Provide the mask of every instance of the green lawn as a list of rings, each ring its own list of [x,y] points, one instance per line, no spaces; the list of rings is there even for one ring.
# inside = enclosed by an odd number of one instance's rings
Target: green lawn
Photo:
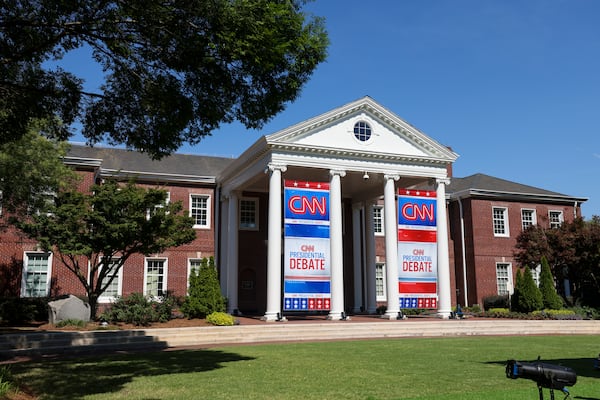
[[[13,375],[41,395],[41,399],[125,399],[129,400],[234,399],[349,399],[372,400],[395,399],[539,399],[536,384],[528,379],[509,380],[504,374],[507,359],[531,361],[540,356],[545,362],[569,366],[577,372],[577,383],[569,389],[575,399],[600,400],[600,372],[593,369],[593,359],[600,351],[600,340],[594,336],[537,336],[533,337],[497,337],[419,338],[241,346],[122,355],[16,364],[12,366]],[[544,390],[544,399],[550,399],[550,391]],[[556,390],[556,399],[563,399],[564,395]]]

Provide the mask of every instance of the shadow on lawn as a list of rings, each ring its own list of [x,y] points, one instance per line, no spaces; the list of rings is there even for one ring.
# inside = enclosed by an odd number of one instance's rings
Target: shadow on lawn
[[[35,390],[39,396],[43,394],[45,399],[77,399],[87,395],[115,392],[119,392],[128,383],[136,377],[147,376],[156,376],[180,373],[203,372],[223,368],[225,363],[254,359],[242,356],[238,354],[215,350],[182,350],[177,351],[140,353],[99,357],[89,357],[66,360],[55,360],[14,365],[13,372],[18,373],[17,368],[24,373],[32,369],[42,369],[43,373],[36,373],[25,378],[27,385]]]

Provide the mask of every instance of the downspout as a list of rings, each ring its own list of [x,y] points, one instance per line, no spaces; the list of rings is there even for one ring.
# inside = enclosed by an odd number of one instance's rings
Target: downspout
[[[577,217],[577,209],[578,203],[576,200],[574,203],[574,211],[573,209],[574,215],[575,220]]]
[[[459,210],[460,216],[461,238],[462,263],[463,271],[463,282],[464,302],[463,306],[468,307],[468,293],[467,276],[466,253],[465,237],[464,216],[462,202],[462,198],[458,197]]]
[[[214,221],[213,223],[215,228],[214,247],[214,261],[216,266],[218,266],[219,279],[221,275],[221,270],[220,259],[219,255],[221,254],[220,244],[221,226],[220,216],[221,206],[221,185],[217,185],[215,189],[215,202]]]

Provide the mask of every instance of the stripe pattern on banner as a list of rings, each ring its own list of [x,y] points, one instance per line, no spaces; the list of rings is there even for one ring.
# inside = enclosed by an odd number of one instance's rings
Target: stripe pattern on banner
[[[398,255],[399,269],[398,273],[399,295],[400,308],[437,308],[437,228],[436,207],[436,191],[400,189],[398,193]]]

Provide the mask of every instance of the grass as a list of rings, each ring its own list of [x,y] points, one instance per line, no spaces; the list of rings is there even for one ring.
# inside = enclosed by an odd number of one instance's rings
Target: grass
[[[197,350],[184,350],[115,355],[64,360],[46,360],[12,365],[12,375],[40,395],[40,399],[78,399],[95,400],[118,399],[139,400],[223,399],[382,400],[400,399],[485,400],[538,399],[536,383],[526,379],[507,379],[504,373],[507,359],[531,361],[540,356],[544,362],[569,366],[577,372],[577,383],[569,390],[574,398],[600,400],[600,371],[593,370],[593,359],[600,351],[600,343],[596,336],[528,336],[524,337],[492,337],[422,338],[239,346]],[[557,399],[565,397],[560,391],[556,391]],[[544,389],[544,397],[550,398],[549,390]]]

